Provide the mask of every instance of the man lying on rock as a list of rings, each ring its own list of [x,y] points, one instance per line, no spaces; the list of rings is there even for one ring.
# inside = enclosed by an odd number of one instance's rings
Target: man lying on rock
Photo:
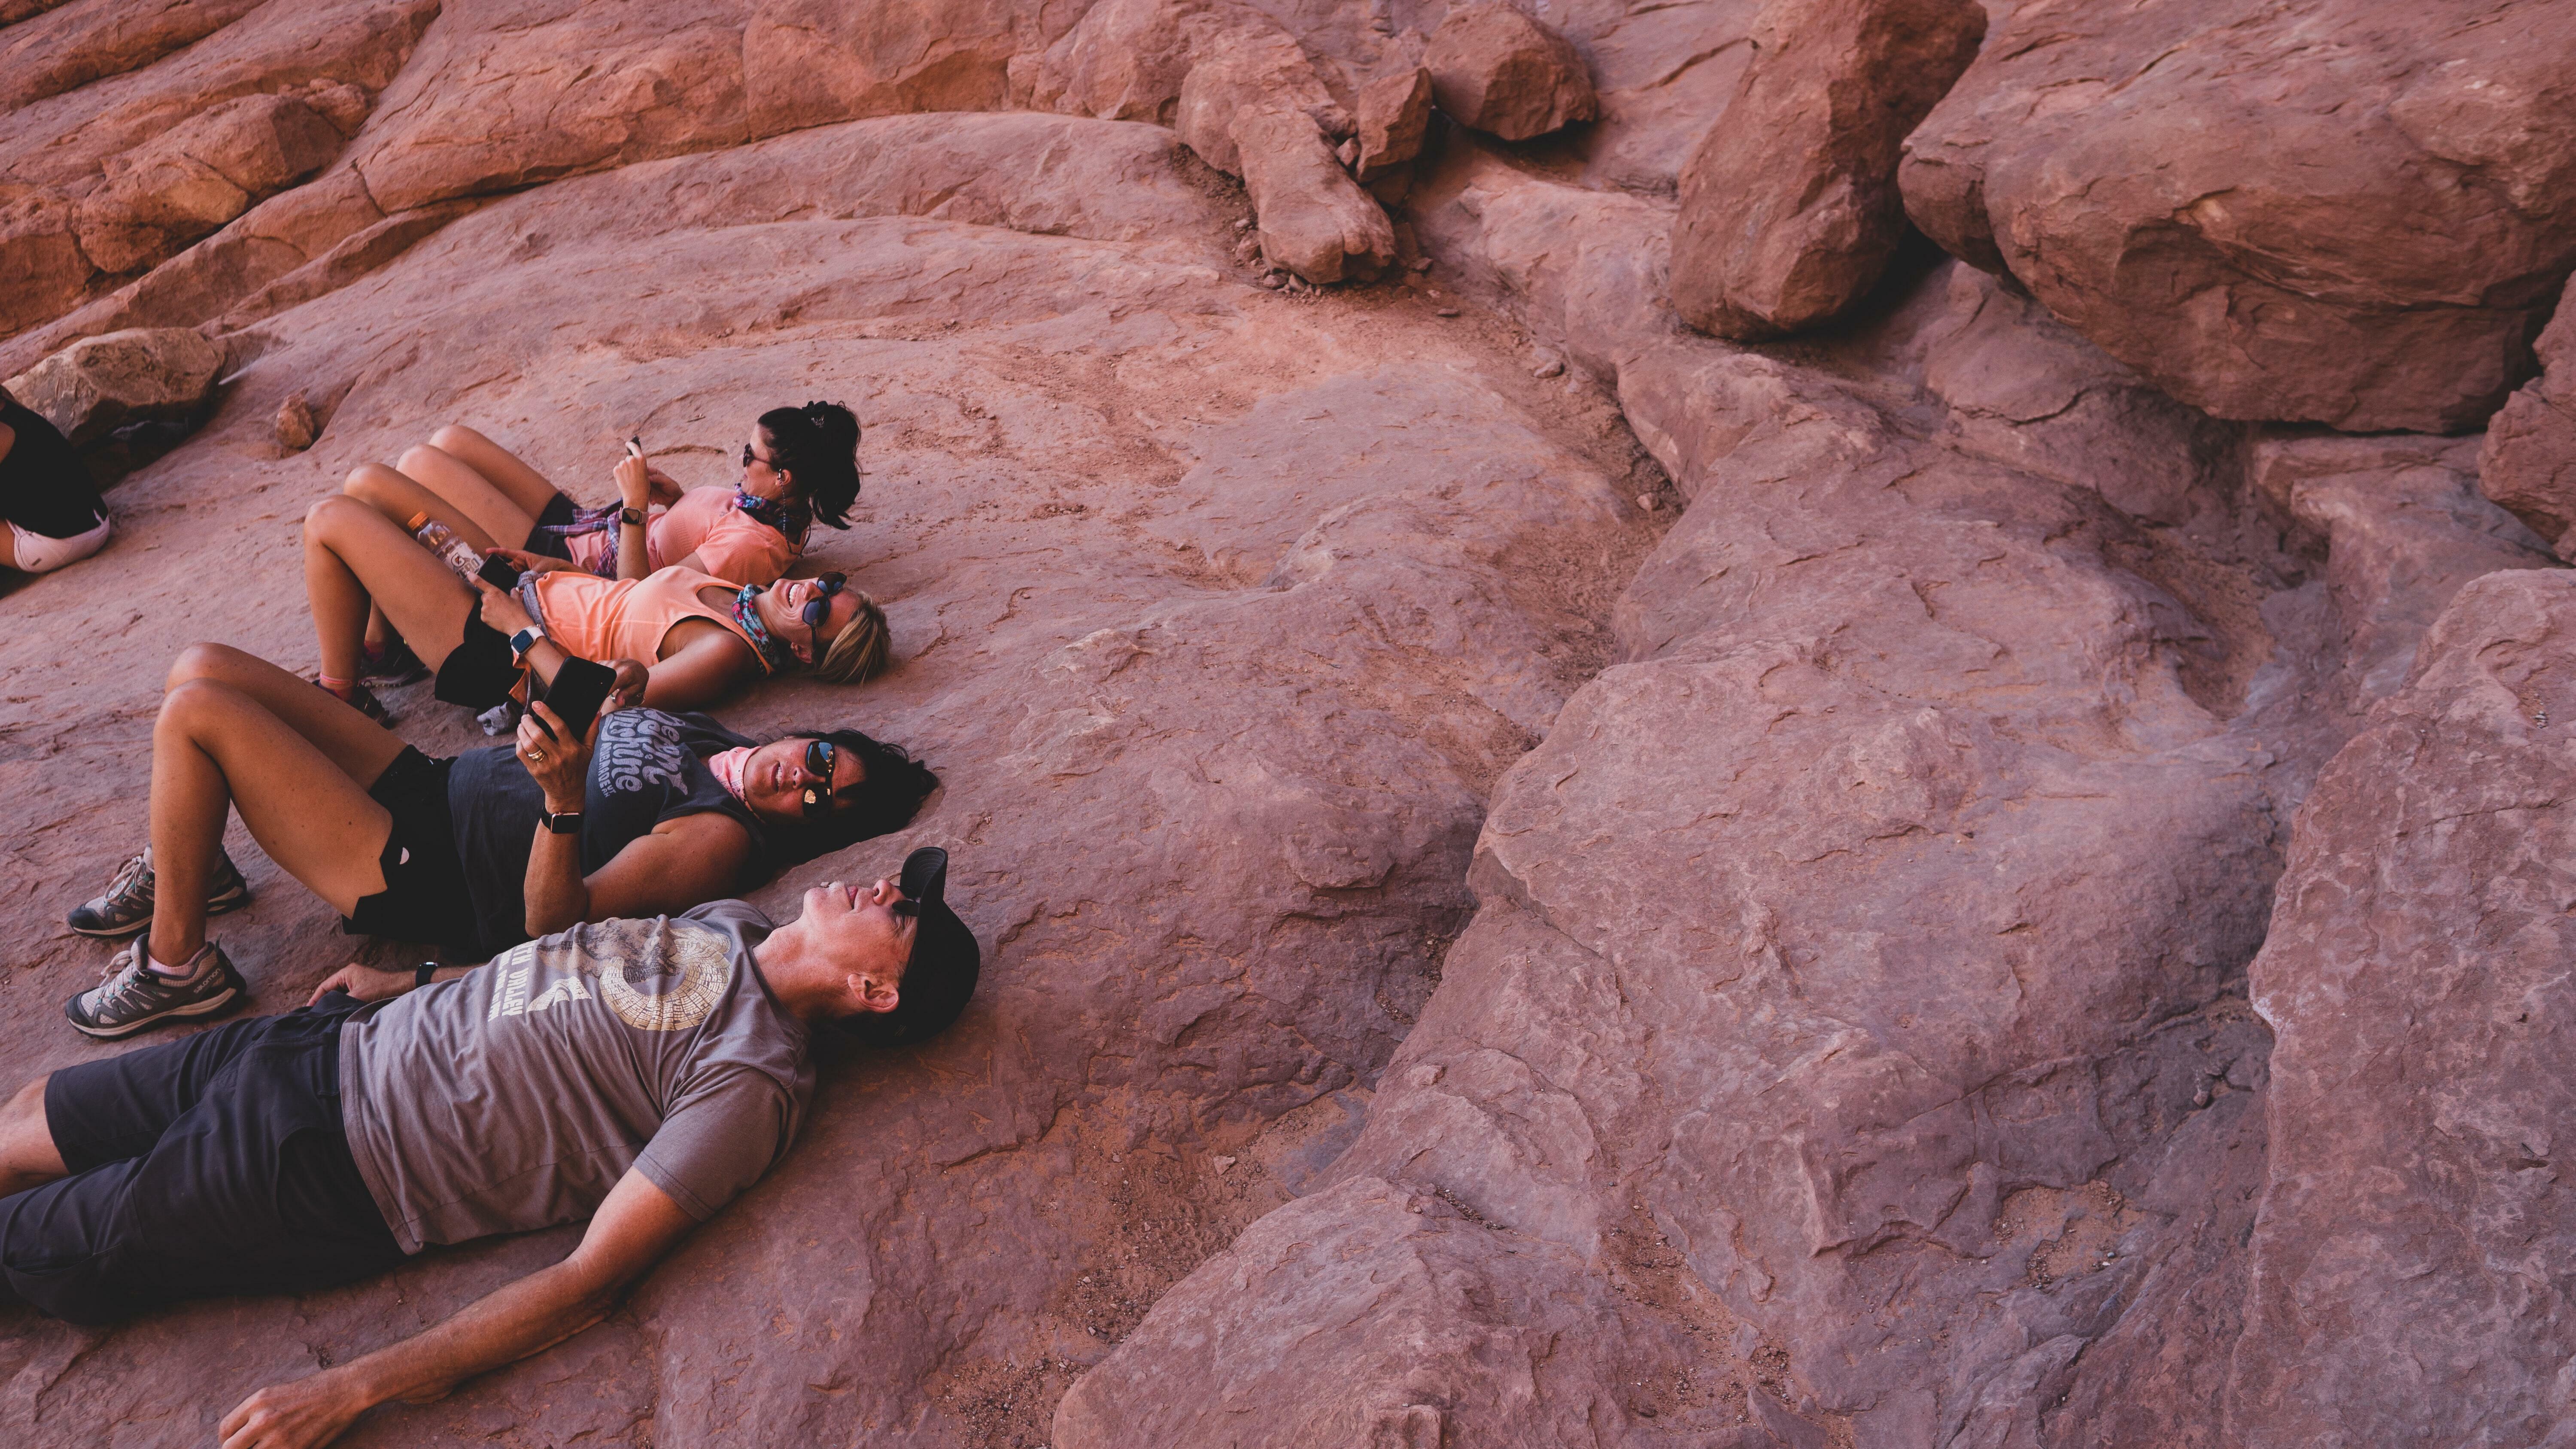
[[[323,1445],[375,1403],[433,1398],[463,1379],[541,1350],[604,1317],[621,1290],[778,1161],[794,1136],[815,1084],[808,1050],[817,1029],[835,1027],[871,1046],[912,1044],[942,1031],[962,1012],[979,976],[979,946],[944,898],[947,854],[927,847],[909,855],[897,883],[811,888],[794,922],[777,928],[744,901],[719,901],[674,917],[601,921],[519,946],[479,968],[438,968],[431,982],[351,964],[325,981],[307,1006],[54,1072],[23,1087],[0,1114],[0,1304],[17,1300],[73,1322],[100,1323],[186,1297],[318,1290],[381,1271],[430,1246],[590,1219],[580,1244],[563,1261],[492,1293],[415,1337],[244,1399],[219,1425],[225,1449]]]
[[[235,811],[270,859],[342,913],[350,932],[437,943],[467,961],[585,921],[673,912],[739,893],[777,869],[904,826],[939,781],[903,750],[847,728],[756,744],[705,717],[610,705],[578,740],[544,702],[522,722],[516,743],[433,760],[310,683],[238,649],[201,643],[183,651],[170,673],[152,744],[149,849],[129,859],[103,894],[70,912],[73,930],[107,938],[147,932],[113,959],[102,982],[65,1003],[71,1024],[93,1037],[118,1038],[164,1021],[230,1011],[249,998],[249,987],[206,930],[206,917],[246,904],[249,890],[220,843],[228,811]]]

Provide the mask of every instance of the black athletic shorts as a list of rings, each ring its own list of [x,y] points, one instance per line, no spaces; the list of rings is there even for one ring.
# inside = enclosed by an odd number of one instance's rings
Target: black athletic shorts
[[[566,540],[562,534],[548,532],[549,528],[561,528],[574,523],[577,511],[576,506],[567,495],[557,492],[541,512],[524,545],[524,551],[537,555],[572,561]]]
[[[14,1298],[73,1322],[102,1324],[181,1298],[318,1290],[381,1272],[404,1258],[355,1165],[343,1127],[338,1075],[340,1030],[361,1004],[335,991],[313,1008],[229,1023],[182,1039],[54,1072],[43,1093],[47,1124],[72,1175],[0,1201],[0,1303]]]
[[[370,788],[369,794],[392,814],[392,824],[380,860],[387,888],[360,899],[342,927],[347,933],[437,943],[465,955],[476,954],[476,936],[470,899],[454,835],[447,790],[453,759],[431,759],[407,745]]]
[[[479,598],[467,606],[461,641],[439,665],[433,685],[434,698],[480,711],[494,707],[508,699],[522,672],[506,637],[481,619]]]

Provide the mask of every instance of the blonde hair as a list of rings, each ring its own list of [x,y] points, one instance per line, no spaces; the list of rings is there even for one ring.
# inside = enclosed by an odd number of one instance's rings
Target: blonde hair
[[[871,596],[854,589],[847,591],[860,605],[852,619],[836,636],[813,670],[819,679],[833,683],[861,683],[886,669],[890,654],[890,632],[882,609]]]

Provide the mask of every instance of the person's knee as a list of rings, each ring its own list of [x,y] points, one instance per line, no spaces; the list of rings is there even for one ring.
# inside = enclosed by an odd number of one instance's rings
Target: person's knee
[[[18,1175],[33,1172],[57,1162],[45,1106],[45,1095],[50,1073],[29,1080],[0,1107],[0,1170]]]
[[[6,1141],[14,1146],[30,1127],[50,1137],[44,1106],[44,1095],[51,1076],[50,1072],[28,1081],[0,1107],[0,1141]]]
[[[453,455],[460,451],[488,441],[476,430],[460,424],[446,424],[432,433],[428,446],[443,453]]]
[[[445,449],[435,444],[415,444],[406,449],[398,458],[397,469],[404,476],[414,479],[426,478],[436,473],[442,464],[455,461]]]
[[[336,541],[361,512],[374,512],[369,504],[346,494],[324,495],[309,506],[305,516],[305,536],[309,542],[319,541],[326,544]]]
[[[165,678],[165,694],[192,681],[210,679],[228,679],[238,676],[240,663],[249,657],[240,650],[221,644],[200,642],[187,646],[178,654]]]
[[[352,469],[344,481],[342,494],[374,505],[390,495],[390,485],[396,476],[394,471],[376,463],[366,463]]]
[[[180,682],[166,691],[156,724],[156,732],[174,731],[193,736],[211,728],[219,728],[221,719],[233,712],[243,698],[239,690],[216,679],[197,677]]]

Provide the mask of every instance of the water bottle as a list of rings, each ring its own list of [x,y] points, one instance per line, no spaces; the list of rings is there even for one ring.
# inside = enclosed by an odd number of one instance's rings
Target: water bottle
[[[477,577],[484,564],[484,558],[442,522],[434,519],[425,511],[415,515],[408,526],[415,538],[461,577],[470,582]]]

